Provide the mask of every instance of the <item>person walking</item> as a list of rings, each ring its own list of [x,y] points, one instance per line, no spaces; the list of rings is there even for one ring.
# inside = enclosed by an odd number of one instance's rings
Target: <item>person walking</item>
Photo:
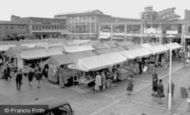
[[[171,85],[171,90],[172,102],[173,100],[174,93],[175,87],[175,86],[172,80]],[[168,93],[167,99],[169,99],[169,84],[168,86],[168,91],[167,89]]]
[[[133,85],[134,87],[133,82],[132,76],[131,75],[128,79],[128,84],[127,89],[128,95],[131,95],[132,90],[133,92]]]
[[[100,74],[98,72],[95,79],[95,91],[101,92],[100,91],[102,84],[102,78]]]
[[[28,73],[28,75],[29,87],[32,87],[31,81],[32,83],[34,75],[34,71],[31,67]]]
[[[42,78],[42,73],[40,67],[35,73],[36,80],[38,81],[38,85],[37,88],[40,88],[40,81]]]
[[[158,77],[157,73],[156,73],[152,75],[152,93],[153,99],[156,97],[157,93],[157,89],[158,81]]]
[[[19,70],[16,76],[16,86],[18,91],[22,90],[21,89],[22,81],[22,74],[21,70]]]
[[[163,97],[165,97],[164,92],[164,86],[161,79],[160,79],[158,84],[157,87],[157,94],[159,101],[158,103],[161,104],[163,103],[161,102]]]

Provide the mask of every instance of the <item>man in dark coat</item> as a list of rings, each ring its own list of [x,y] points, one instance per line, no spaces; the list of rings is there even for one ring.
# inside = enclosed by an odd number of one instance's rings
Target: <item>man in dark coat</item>
[[[157,87],[158,81],[158,77],[157,73],[156,73],[152,75],[152,95],[154,98],[157,94]]]
[[[16,86],[18,91],[22,90],[21,89],[22,81],[22,75],[21,70],[19,70],[16,76]]]
[[[31,82],[32,82],[34,75],[34,71],[31,67],[28,73],[28,77],[29,85],[30,88],[32,86]]]
[[[160,79],[158,84],[157,87],[157,95],[159,99],[159,102],[157,103],[162,104],[161,100],[164,96],[165,98],[164,91],[164,87],[161,79]]]
[[[38,87],[36,88],[40,88],[40,81],[42,78],[42,74],[41,69],[40,69],[36,71],[35,74],[36,79],[38,82]]]

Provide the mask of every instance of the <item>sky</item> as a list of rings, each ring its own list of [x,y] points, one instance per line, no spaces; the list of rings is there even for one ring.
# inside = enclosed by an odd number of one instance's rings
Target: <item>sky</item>
[[[190,9],[190,1],[188,0],[0,0],[0,20],[10,20],[10,15],[15,15],[23,17],[31,17],[29,16],[36,17],[54,17],[54,15],[59,14],[74,12],[78,12],[89,11],[93,10],[98,9],[100,10],[106,14],[114,16],[122,17],[127,18],[140,18],[140,15],[146,6],[153,6],[154,10],[158,11],[169,8],[174,7],[176,7],[176,13],[180,15],[183,19],[184,15],[184,10],[186,9]]]

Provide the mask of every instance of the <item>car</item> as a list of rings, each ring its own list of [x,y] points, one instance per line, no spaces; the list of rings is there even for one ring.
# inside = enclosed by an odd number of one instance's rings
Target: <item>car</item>
[[[47,99],[41,100],[37,100],[33,102],[28,104],[29,105],[40,105],[38,106],[42,105],[46,105],[49,107],[45,108],[45,109],[46,110],[40,113],[34,113],[31,115],[74,115],[74,112],[71,107],[69,103],[60,99],[54,98],[49,98]]]

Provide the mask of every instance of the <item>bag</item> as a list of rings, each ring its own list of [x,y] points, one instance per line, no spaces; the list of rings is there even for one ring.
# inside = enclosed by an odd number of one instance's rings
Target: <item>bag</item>
[[[143,72],[146,72],[148,68],[149,67],[145,66],[144,65]]]

